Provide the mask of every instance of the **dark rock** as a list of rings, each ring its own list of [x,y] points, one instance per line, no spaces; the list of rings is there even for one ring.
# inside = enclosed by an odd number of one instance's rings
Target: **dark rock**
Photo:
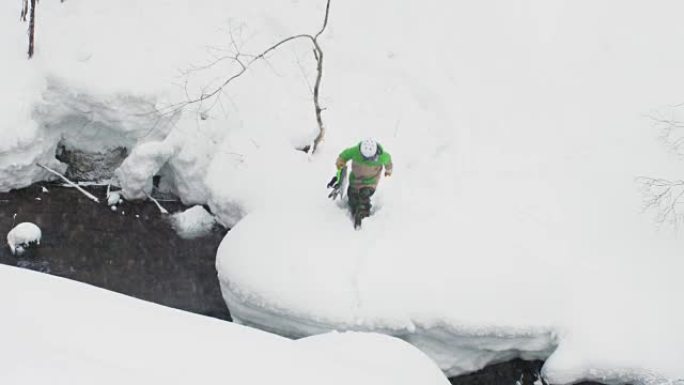
[[[80,181],[106,180],[112,177],[114,172],[122,163],[129,153],[127,147],[116,147],[109,149],[104,149],[98,152],[91,152],[70,148],[60,143],[57,150],[56,158],[68,166],[65,176],[71,180]]]

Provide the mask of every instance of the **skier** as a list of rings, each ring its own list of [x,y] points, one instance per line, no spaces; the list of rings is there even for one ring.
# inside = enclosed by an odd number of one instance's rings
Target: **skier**
[[[389,177],[392,173],[392,163],[390,154],[383,149],[374,139],[367,139],[360,142],[358,145],[348,148],[341,152],[336,162],[336,166],[338,170],[338,175],[343,174],[339,172],[345,168],[348,161],[352,160],[351,171],[349,178],[349,187],[347,192],[350,207],[354,221],[355,228],[359,228],[361,224],[362,219],[370,215],[371,203],[370,199],[377,187],[381,173],[384,166],[384,176]],[[334,177],[327,187],[341,188],[341,181],[339,177]]]

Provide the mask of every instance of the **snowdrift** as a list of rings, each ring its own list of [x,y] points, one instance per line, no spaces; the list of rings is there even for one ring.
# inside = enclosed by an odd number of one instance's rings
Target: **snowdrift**
[[[322,335],[310,340],[294,341],[249,328],[149,303],[76,282],[6,266],[0,266],[0,276],[5,289],[0,294],[0,305],[3,310],[0,334],[4,345],[0,352],[0,378],[3,383],[22,384],[90,384],[153,383],[182,384],[204,382],[236,381],[243,384],[262,384],[274,381],[307,384],[331,383],[336,384],[449,384],[443,374],[426,356],[408,344],[386,336],[370,334],[346,334]]]
[[[570,383],[588,379],[609,383],[665,383],[679,377],[682,337],[679,326],[684,319],[673,295],[680,289],[675,270],[652,266],[624,250],[623,261],[596,254],[588,260],[574,254],[538,255],[539,249],[513,239],[476,239],[483,229],[474,223],[453,222],[437,224],[425,220],[412,225],[387,212],[401,208],[385,206],[366,222],[363,232],[352,231],[350,219],[338,208],[327,210],[322,206],[302,217],[300,211],[275,210],[252,212],[230,231],[219,248],[217,263],[222,292],[235,320],[294,338],[334,330],[378,331],[406,339],[432,357],[449,375],[457,375],[513,358],[548,359],[543,373],[552,383]],[[680,264],[675,248],[658,255],[659,261],[671,267]],[[539,239],[546,250],[561,250],[546,241]],[[268,233],[268,243],[258,240]]]

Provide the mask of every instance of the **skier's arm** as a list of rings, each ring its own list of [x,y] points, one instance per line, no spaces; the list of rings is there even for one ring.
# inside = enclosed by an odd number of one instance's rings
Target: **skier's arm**
[[[338,170],[340,170],[346,165],[347,161],[340,157],[338,157],[336,162],[336,166]]]
[[[392,176],[393,166],[390,154],[386,152],[382,154],[386,157],[386,158],[383,163],[385,168],[385,176]]]
[[[338,157],[336,162],[336,166],[338,170],[343,168],[350,159],[352,159],[354,151],[356,150],[356,147],[351,147],[347,149],[346,149],[340,153]]]

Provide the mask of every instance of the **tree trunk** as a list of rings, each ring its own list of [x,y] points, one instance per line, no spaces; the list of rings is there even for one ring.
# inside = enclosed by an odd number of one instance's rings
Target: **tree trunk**
[[[34,51],[35,29],[35,16],[36,0],[30,0],[30,10],[29,33],[29,42],[28,55],[29,59],[33,57]]]

